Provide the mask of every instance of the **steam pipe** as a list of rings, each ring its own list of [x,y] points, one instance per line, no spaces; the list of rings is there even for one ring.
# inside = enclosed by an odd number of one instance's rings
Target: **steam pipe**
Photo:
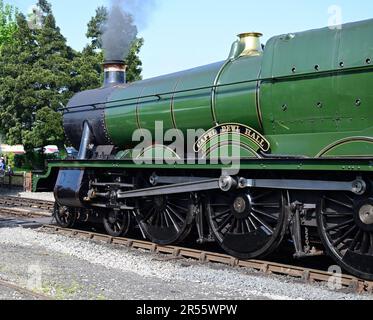
[[[91,142],[92,137],[92,133],[88,123],[89,122],[85,121],[84,124],[81,142],[79,151],[78,155],[77,160],[86,160],[87,156],[88,147]]]

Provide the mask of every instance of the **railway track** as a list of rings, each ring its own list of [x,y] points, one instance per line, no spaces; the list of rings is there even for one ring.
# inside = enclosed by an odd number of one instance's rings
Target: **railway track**
[[[32,199],[15,197],[5,196],[4,197],[0,197],[0,206],[11,207],[32,208],[50,211],[53,210],[54,204],[54,202],[50,201]]]
[[[123,246],[134,249],[139,249],[168,256],[168,260],[179,259],[192,259],[204,263],[215,263],[232,267],[250,270],[254,270],[266,275],[278,275],[291,277],[303,282],[311,284],[319,283],[330,283],[330,281],[337,281],[340,286],[339,290],[348,290],[349,292],[366,293],[373,293],[373,282],[369,282],[347,275],[338,275],[323,271],[259,260],[242,261],[227,255],[218,253],[204,251],[176,246],[160,246],[147,241],[125,238],[117,238],[102,234],[86,231],[60,228],[52,225],[43,225],[40,231],[83,239],[93,240],[113,245]]]
[[[81,230],[60,228],[53,225],[43,225],[40,230],[46,232],[108,243],[114,245],[118,245],[136,249],[140,249],[155,253],[166,255],[171,259],[192,259],[204,263],[215,263],[233,267],[255,270],[267,275],[280,275],[294,278],[305,283],[328,283],[336,280],[343,290],[349,290],[350,292],[367,293],[373,293],[373,282],[368,282],[349,275],[338,275],[324,271],[297,266],[258,260],[243,261],[224,254],[199,250],[176,246],[160,246],[147,241],[125,238],[116,238],[104,234]],[[28,211],[30,216],[35,213],[31,210],[36,208],[51,211],[54,205],[54,202],[20,198],[14,197],[0,197],[0,206],[4,206],[0,210],[0,214],[14,215],[20,215],[19,209],[24,209],[25,217]]]
[[[52,298],[43,294],[35,292],[25,288],[13,283],[10,283],[6,281],[0,280],[0,288],[2,287],[18,293],[23,296],[27,300],[31,299],[40,300],[52,300]]]
[[[54,202],[50,201],[46,201],[15,197],[10,197],[0,197],[0,215],[10,216],[25,217],[32,217],[30,218],[39,217],[50,217],[54,206]]]

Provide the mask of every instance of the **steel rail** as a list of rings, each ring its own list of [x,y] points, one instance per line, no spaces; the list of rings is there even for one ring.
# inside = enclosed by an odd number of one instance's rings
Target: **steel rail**
[[[250,260],[246,261],[237,259],[227,255],[223,254],[175,246],[161,246],[147,241],[125,238],[119,238],[87,231],[83,231],[72,229],[66,229],[50,225],[45,225],[39,230],[42,232],[50,232],[57,234],[102,242],[109,244],[123,246],[134,249],[139,249],[159,254],[171,256],[169,260],[178,259],[192,259],[204,263],[214,263],[226,265],[232,267],[253,270],[269,275],[290,276],[308,284],[319,283],[327,283],[336,277],[336,274],[318,270],[258,260]],[[342,274],[339,279],[342,289],[362,294],[365,293],[373,293],[373,282],[369,282],[355,277]]]
[[[6,287],[6,288],[14,290],[22,294],[36,298],[40,300],[54,300],[52,297],[39,293],[32,291],[16,284],[4,281],[5,280],[0,280],[0,287]]]
[[[51,214],[34,211],[27,211],[28,208],[22,208],[20,207],[14,208],[0,207],[0,215],[7,216],[25,217],[30,218],[45,218],[52,217],[52,212]]]
[[[26,207],[35,208],[39,209],[52,210],[54,206],[54,202],[52,201],[46,201],[33,199],[16,197],[6,196],[0,196],[0,206],[19,207]]]

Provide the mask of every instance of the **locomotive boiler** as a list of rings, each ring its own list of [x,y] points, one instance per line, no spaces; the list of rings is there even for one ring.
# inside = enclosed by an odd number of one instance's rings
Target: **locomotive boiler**
[[[260,41],[261,33],[244,33],[234,42],[227,60],[202,67],[133,83],[125,83],[125,64],[121,61],[105,61],[105,82],[102,88],[79,93],[71,99],[63,111],[64,127],[68,141],[80,151],[77,157],[49,162],[46,174],[35,176],[34,191],[54,191],[56,199],[55,216],[60,226],[71,227],[78,221],[98,221],[103,223],[108,233],[114,236],[124,236],[135,224],[145,237],[156,243],[164,245],[176,243],[193,236],[201,243],[215,241],[232,256],[243,259],[263,257],[273,252],[286,238],[294,245],[295,257],[300,258],[326,253],[335,259],[339,265],[349,272],[364,279],[373,280],[373,55],[373,19],[344,25],[339,29],[327,28],[272,37],[264,47]],[[195,129],[195,137],[189,137]]]

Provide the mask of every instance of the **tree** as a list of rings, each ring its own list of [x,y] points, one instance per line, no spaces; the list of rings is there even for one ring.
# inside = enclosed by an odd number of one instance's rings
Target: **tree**
[[[55,145],[59,146],[60,150],[64,149],[64,139],[65,141],[64,131],[61,125],[62,121],[62,117],[61,113],[55,111],[48,107],[45,107],[37,111],[36,116],[35,122],[31,131],[27,131],[24,135],[25,147],[28,150],[32,149],[36,146]]]
[[[102,53],[98,53],[94,51],[88,46],[84,49],[82,53],[77,53],[73,61],[73,74],[71,75],[70,86],[71,91],[76,92],[98,88],[102,86],[103,80],[103,69],[102,67],[103,57]]]
[[[17,17],[17,25],[18,27],[13,36],[13,41],[4,44],[2,52],[0,56],[0,129],[4,135],[7,142],[13,144],[22,142],[22,127],[26,126],[25,122],[22,123],[22,118],[24,118],[23,111],[27,105],[34,104],[33,93],[33,85],[29,83],[29,78],[32,74],[32,66],[36,63],[37,57],[37,46],[33,32],[29,28],[25,17],[21,13]],[[34,111],[26,110],[31,113]]]
[[[62,117],[58,110],[65,105],[74,94],[83,90],[100,87],[102,83],[103,73],[102,67],[103,57],[100,40],[102,27],[107,18],[107,9],[102,7],[97,9],[96,16],[89,22],[87,36],[91,39],[91,43],[81,52],[76,52],[66,44],[66,40],[56,24],[51,5],[45,0],[39,0],[35,11],[29,17],[29,21],[22,13],[17,13],[11,41],[5,41],[0,52],[0,133],[8,144],[24,144],[26,152],[50,144],[61,146],[65,143],[62,121]],[[141,79],[141,63],[138,54],[143,44],[143,39],[136,39],[126,60],[129,67],[128,72],[129,81]]]
[[[73,74],[73,60],[76,54],[66,43],[66,39],[61,35],[60,30],[56,25],[54,17],[48,2],[44,0],[39,0],[38,5],[43,18],[43,24],[37,28],[30,28],[25,16],[19,13],[17,17],[17,23],[18,27],[13,36],[14,41],[5,44],[0,57],[0,112],[1,130],[9,144],[23,143],[28,151],[36,147],[41,147],[47,144],[60,144],[65,140],[62,133],[62,120],[57,115],[56,111],[69,100],[74,93],[71,89],[71,74]],[[50,133],[53,126],[55,133]]]
[[[142,79],[141,72],[142,74],[142,62],[139,57],[139,54],[142,47],[144,43],[144,39],[142,38],[138,38],[140,39],[136,39],[132,45],[129,55],[127,56],[125,60],[125,64],[127,65],[127,80],[128,82],[132,82],[137,81]]]
[[[4,4],[4,0],[0,0],[0,48],[6,43],[12,40],[13,35],[17,28],[16,18],[17,10],[15,7],[8,4]]]
[[[89,51],[92,54],[100,52],[100,57],[103,63],[103,56],[101,52],[102,48],[102,37],[103,29],[105,25],[108,18],[109,13],[106,7],[101,6],[96,9],[96,14],[92,18],[88,24],[88,29],[86,35],[89,40],[90,38],[90,43],[85,50]],[[144,43],[144,38],[137,38],[133,43],[129,54],[127,57],[123,57],[127,66],[127,81],[130,82],[137,81],[142,79],[141,75],[142,71],[142,63],[139,57],[140,51]]]
[[[96,9],[96,16],[92,17],[87,26],[88,27],[86,35],[88,39],[91,39],[91,42],[90,47],[94,50],[98,49],[102,49],[102,38],[101,40],[102,33],[102,29],[106,22],[109,14],[107,7],[101,6]]]

